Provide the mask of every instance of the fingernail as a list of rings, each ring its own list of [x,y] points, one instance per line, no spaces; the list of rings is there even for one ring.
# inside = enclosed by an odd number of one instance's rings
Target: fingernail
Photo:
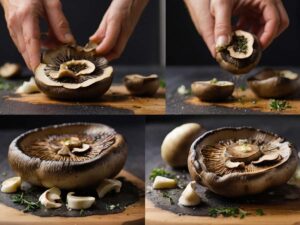
[[[230,38],[228,36],[224,35],[220,36],[217,38],[216,44],[216,48],[218,49],[226,47],[230,42]]]
[[[66,33],[64,37],[66,42],[70,43],[71,42],[75,41],[74,40],[73,36],[69,33]]]

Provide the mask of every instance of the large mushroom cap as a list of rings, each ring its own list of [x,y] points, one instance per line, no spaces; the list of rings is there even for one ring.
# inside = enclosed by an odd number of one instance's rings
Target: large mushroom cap
[[[253,92],[258,96],[262,98],[280,98],[288,96],[294,94],[297,90],[299,86],[298,81],[299,83],[299,75],[291,71],[286,70],[282,70],[264,69],[252,77],[248,79],[248,83]]]
[[[35,185],[47,187],[47,188],[56,187],[64,189],[74,189],[88,187],[99,184],[100,181],[106,178],[110,178],[116,176],[124,166],[127,156],[127,145],[123,137],[113,129],[103,124],[95,124],[76,123],[72,124],[64,124],[35,129],[22,134],[11,142],[9,149],[8,159],[12,168],[23,180]]]
[[[247,73],[255,67],[259,62],[262,54],[262,50],[259,42],[256,36],[248,32],[240,30],[237,30],[232,33],[232,38],[231,42],[227,47],[217,50],[216,59],[222,68],[234,74],[243,74]]]
[[[40,90],[50,97],[58,99],[75,100],[98,98],[102,96],[109,88],[112,82],[112,75],[113,69],[107,65],[107,60],[102,57],[96,56],[95,52],[88,47],[84,48],[79,46],[63,46],[57,49],[45,51],[42,56],[41,63],[35,71],[35,80]]]
[[[191,86],[192,94],[194,95],[203,101],[211,102],[214,101],[221,101],[231,96],[234,91],[234,85],[232,82],[224,81],[218,81],[214,79],[210,81],[199,81],[193,82]]]
[[[188,162],[189,171],[192,179],[216,193],[228,197],[234,197],[258,193],[262,192],[271,187],[283,184],[287,182],[296,170],[298,159],[296,150],[291,143],[280,137],[274,134],[248,127],[243,127],[239,128],[222,128],[210,131],[204,134],[194,141],[191,147]]]

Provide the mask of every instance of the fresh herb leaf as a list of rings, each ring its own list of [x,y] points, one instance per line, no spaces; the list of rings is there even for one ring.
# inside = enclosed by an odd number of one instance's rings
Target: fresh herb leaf
[[[14,85],[10,82],[9,82],[6,80],[2,78],[0,78],[0,91],[5,90],[10,90],[16,87],[14,86],[16,85]]]
[[[162,168],[153,168],[151,172],[149,178],[151,181],[155,181],[153,180],[157,177],[155,176],[161,176],[171,178],[175,178],[175,175],[170,172],[165,170]]]
[[[209,211],[209,216],[216,218],[217,217],[221,215],[225,217],[240,217],[238,218],[242,219],[246,216],[250,214],[248,212],[236,207],[225,207],[223,208],[210,208]]]
[[[234,44],[232,45],[235,52],[238,52],[246,54],[248,50],[247,42],[247,38],[243,37],[245,36],[239,36],[235,35],[234,34],[232,42]]]
[[[240,86],[240,90],[243,91],[247,90],[246,89],[246,87],[244,86]]]
[[[270,105],[269,105],[271,110],[277,111],[281,111],[285,110],[289,108],[290,108],[292,107],[288,104],[290,103],[285,100],[279,100],[273,99],[270,101]]]
[[[174,201],[173,198],[168,194],[170,193],[164,192],[162,192],[164,198],[170,199],[169,200],[171,205],[175,204],[174,203]]]
[[[108,210],[120,209],[120,207],[121,209],[120,204],[115,204],[117,205],[111,204],[113,205],[107,205],[106,208]]]
[[[164,80],[160,80],[160,87],[162,88],[166,88],[166,82]]]
[[[264,211],[262,210],[264,209],[256,209],[256,215],[262,216],[265,215]]]
[[[84,209],[81,209],[80,212],[80,216],[83,216],[84,212]]]
[[[37,202],[31,201],[25,198],[24,196],[24,192],[20,193],[22,194],[17,194],[12,196],[12,199],[13,203],[18,204],[26,207],[23,209],[23,213],[24,212],[34,211],[40,208],[41,206],[39,201]]]
[[[212,84],[215,84],[219,81],[215,78],[211,79],[213,80],[210,80],[211,85]]]

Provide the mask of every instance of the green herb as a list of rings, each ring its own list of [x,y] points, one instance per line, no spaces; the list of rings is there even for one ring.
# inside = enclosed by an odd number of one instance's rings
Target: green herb
[[[262,216],[265,215],[264,211],[262,210],[264,209],[256,209],[256,215]]]
[[[121,209],[120,204],[116,204],[116,205],[113,204],[111,205],[106,206],[106,209],[109,210],[120,209],[120,207]]]
[[[247,42],[247,38],[243,37],[245,36],[240,36],[234,35],[233,38],[232,42],[233,44],[232,46],[235,52],[238,52],[246,54],[248,49]]]
[[[246,89],[246,87],[244,86],[240,86],[240,90],[243,91],[247,90]]]
[[[6,80],[1,78],[0,81],[0,88],[1,92],[3,90],[10,90],[14,88],[16,86]]]
[[[277,111],[281,111],[285,110],[289,108],[291,108],[291,106],[289,104],[286,100],[277,100],[273,99],[270,101],[270,105],[269,105],[271,109],[272,110]]]
[[[149,178],[151,181],[155,181],[153,180],[157,177],[155,176],[161,176],[170,178],[174,178],[176,176],[170,172],[165,170],[162,168],[153,168],[151,172]]]
[[[210,80],[211,85],[212,84],[215,84],[219,81],[215,78],[211,79],[213,80]]]
[[[34,211],[40,208],[40,204],[39,200],[38,202],[31,201],[25,198],[24,196],[24,192],[20,193],[22,194],[17,194],[12,196],[12,199],[13,203],[18,204],[26,207],[24,209],[23,211],[25,212]]]
[[[251,214],[239,208],[235,207],[225,207],[223,208],[210,208],[209,211],[209,216],[216,218],[217,217],[221,215],[225,217],[238,217],[242,219],[247,215]]]
[[[84,209],[81,209],[80,212],[80,216],[83,216],[84,212]]]
[[[162,88],[166,88],[166,82],[164,80],[160,80],[160,87]]]
[[[174,201],[172,197],[166,192],[162,192],[164,198],[170,199],[169,200],[171,205],[175,204],[174,203]]]

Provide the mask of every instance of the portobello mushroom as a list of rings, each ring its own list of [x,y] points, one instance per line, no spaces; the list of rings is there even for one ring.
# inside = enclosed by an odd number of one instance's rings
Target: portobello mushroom
[[[248,79],[248,84],[253,92],[259,97],[264,98],[281,98],[289,96],[295,93],[299,86],[298,81],[299,83],[299,76],[298,74],[288,70],[282,70],[264,69],[258,73],[254,76]]]
[[[194,95],[203,101],[212,102],[217,101],[221,101],[226,99],[232,95],[234,91],[234,83],[227,81],[218,81],[214,79],[210,81],[199,81],[193,82],[191,86],[192,94]]]
[[[85,47],[77,46],[69,46],[65,45],[53,50],[48,50],[43,53],[41,63],[35,71],[35,79],[39,89],[51,98],[70,100],[81,100],[101,97],[108,90],[112,83],[113,75],[112,77],[113,68],[109,66],[107,61],[104,57],[97,56],[90,44]]]
[[[216,58],[217,62],[219,63],[222,68],[236,75],[248,73],[251,70],[259,63],[262,54],[262,50],[259,42],[256,36],[252,34],[241,30],[237,30],[232,33],[232,38],[230,44],[221,48],[217,49]]]
[[[210,131],[204,134],[194,141],[191,147],[188,160],[188,166],[190,174],[193,180],[206,187],[213,192],[226,197],[235,197],[260,193],[272,187],[286,183],[294,173],[297,167],[298,159],[297,152],[295,148],[291,143],[275,134],[248,127],[239,127],[237,128],[222,128]]]
[[[71,190],[94,186],[96,187],[102,180],[116,176],[124,166],[127,156],[127,145],[122,135],[119,134],[112,128],[102,124],[74,123],[72,124],[65,124],[57,125],[31,130],[19,136],[13,140],[9,147],[8,158],[9,163],[12,168],[22,179],[34,185],[41,186],[48,188],[56,187],[62,189],[67,189]],[[88,145],[88,149],[83,146]],[[82,148],[82,152],[77,150]]]
[[[123,81],[127,89],[132,95],[141,96],[154,96],[159,88],[159,77],[155,74],[150,75],[148,76],[144,76],[137,74],[131,74],[133,75],[129,75],[125,76]]]

